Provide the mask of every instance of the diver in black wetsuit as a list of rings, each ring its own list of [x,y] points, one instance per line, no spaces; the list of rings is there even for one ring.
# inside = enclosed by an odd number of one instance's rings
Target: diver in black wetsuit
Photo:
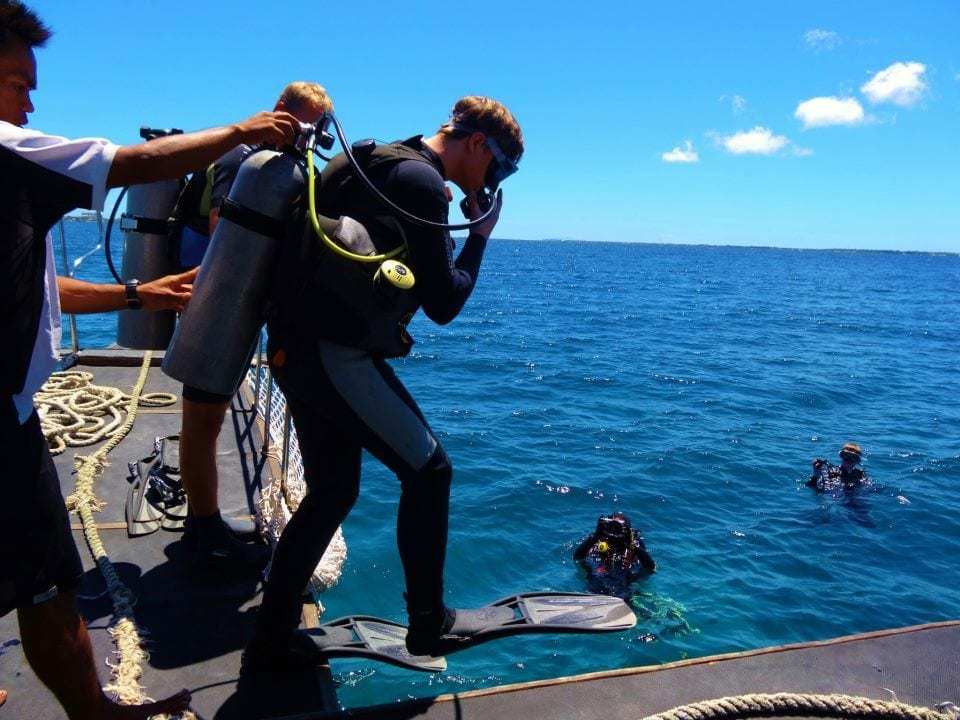
[[[574,551],[573,558],[581,563],[587,571],[591,591],[621,597],[629,597],[629,585],[638,579],[656,571],[656,564],[647,550],[642,536],[633,528],[629,519],[621,512],[598,518],[596,530],[585,538]]]
[[[851,489],[869,482],[869,478],[861,468],[857,467],[862,459],[862,451],[859,445],[852,443],[846,443],[838,453],[842,461],[840,466],[833,465],[820,458],[813,460],[813,473],[805,485],[821,491],[840,487],[844,489]]]
[[[291,266],[277,292],[292,287],[300,302],[287,304],[269,318],[269,358],[274,375],[287,399],[299,440],[309,492],[285,528],[277,546],[253,638],[242,656],[244,670],[271,669],[316,663],[324,657],[309,634],[297,631],[303,590],[339,525],[344,521],[358,496],[362,450],[366,450],[397,474],[400,483],[397,540],[406,580],[409,627],[406,646],[413,655],[430,655],[443,635],[468,636],[483,627],[483,618],[468,611],[448,609],[443,598],[443,582],[452,464],[418,406],[384,358],[407,354],[412,341],[405,329],[410,316],[421,306],[430,320],[445,325],[458,315],[474,288],[487,241],[500,213],[497,206],[486,222],[473,228],[455,260],[453,242],[445,228],[424,227],[398,217],[402,240],[369,232],[378,253],[406,242],[406,263],[415,278],[409,312],[390,325],[392,337],[370,339],[378,319],[360,310],[376,311],[376,301],[361,306],[332,291],[328,273],[312,272],[302,286],[293,282],[297,267]],[[516,167],[524,148],[520,127],[504,105],[488,98],[472,96],[457,101],[450,120],[434,135],[379,147],[368,163],[368,177],[392,202],[423,219],[447,223],[449,196],[445,181],[452,181],[467,194],[470,218],[481,215],[475,196],[485,186],[494,190]],[[325,217],[363,220],[364,227],[386,229],[385,210],[339,156],[326,166],[316,198],[319,212]],[[284,268],[287,261],[281,256],[277,267]]]

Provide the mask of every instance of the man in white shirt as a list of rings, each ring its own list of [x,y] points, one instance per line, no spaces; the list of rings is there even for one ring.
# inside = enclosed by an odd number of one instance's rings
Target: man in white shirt
[[[178,712],[190,702],[186,691],[151,705],[122,706],[107,698],[101,689],[87,631],[76,607],[75,591],[82,571],[55,470],[32,405],[32,396],[56,365],[60,338],[60,313],[104,312],[138,306],[145,310],[182,309],[189,299],[194,273],[170,276],[131,288],[56,277],[48,229],[73,208],[100,208],[108,188],[175,178],[207,165],[240,143],[291,144],[299,124],[286,112],[261,113],[238,124],[121,147],[101,139],[70,140],[23,128],[33,107],[29,94],[36,86],[36,62],[32,48],[42,46],[51,34],[35,14],[16,0],[0,0],[0,336],[5,344],[0,359],[0,481],[5,497],[0,506],[0,617],[16,608],[24,653],[35,673],[56,696],[70,719],[145,719],[155,714]]]

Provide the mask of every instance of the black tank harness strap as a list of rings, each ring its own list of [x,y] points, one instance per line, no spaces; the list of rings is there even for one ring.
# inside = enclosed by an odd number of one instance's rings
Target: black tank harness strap
[[[124,231],[146,234],[166,235],[170,226],[169,220],[130,215],[125,214],[121,216],[120,229]]]
[[[284,222],[237,203],[229,198],[225,198],[220,207],[220,217],[225,218],[240,226],[264,236],[279,240],[285,239],[286,230]]]

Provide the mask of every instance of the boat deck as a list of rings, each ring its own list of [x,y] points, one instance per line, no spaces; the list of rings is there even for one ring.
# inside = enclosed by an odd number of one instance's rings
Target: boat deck
[[[635,668],[509,686],[340,712],[328,666],[301,673],[269,673],[238,679],[239,655],[251,629],[260,589],[255,579],[240,581],[194,573],[184,561],[179,534],[162,530],[144,537],[128,539],[124,519],[124,502],[128,485],[127,463],[152,453],[154,438],[174,434],[179,428],[180,402],[168,408],[142,408],[132,431],[113,452],[96,494],[108,502],[97,518],[104,543],[121,576],[138,598],[134,613],[141,628],[149,632],[149,658],[142,681],[152,697],[161,697],[185,687],[193,691],[193,708],[199,718],[225,720],[303,720],[340,717],[353,718],[447,720],[524,719],[633,720],[683,704],[724,696],[756,692],[841,693],[890,700],[893,692],[903,702],[931,707],[946,700],[960,704],[960,622],[949,622],[648,667]],[[220,497],[224,514],[249,514],[261,480],[279,471],[278,463],[261,453],[262,435],[252,409],[250,395],[242,392],[234,401],[219,441]],[[34,676],[23,656],[15,614],[0,619],[0,685],[11,693],[0,718],[62,719],[59,706]],[[112,609],[79,529],[74,533],[88,572],[80,589],[81,611],[89,626],[103,681],[114,649],[107,631]],[[139,371],[139,353],[101,352],[81,357],[81,367],[95,372],[94,383],[130,390]],[[65,496],[72,492],[73,449],[55,458]],[[145,390],[180,393],[180,386],[153,366]],[[94,446],[75,451],[89,455]]]
[[[161,529],[150,535],[128,539],[124,513],[129,462],[151,455],[155,438],[176,434],[180,426],[181,401],[164,408],[141,408],[132,430],[108,457],[109,464],[96,488],[96,495],[108,503],[96,517],[103,543],[120,576],[137,597],[135,612],[139,627],[149,633],[149,658],[141,681],[154,699],[187,687],[193,694],[193,707],[200,718],[264,718],[337,708],[329,667],[301,673],[251,676],[238,683],[239,655],[249,635],[261,594],[257,577],[244,579],[198,574],[184,560],[179,533]],[[218,450],[221,507],[224,515],[249,516],[262,476],[280,469],[261,454],[262,437],[251,406],[251,395],[242,391],[235,398],[220,436]],[[15,612],[0,619],[0,686],[9,691],[9,700],[0,710],[0,718],[54,719],[64,717],[57,703],[35,677],[22,654]],[[86,575],[79,591],[81,611],[89,627],[102,681],[107,680],[114,649],[107,628],[113,610],[101,576],[93,563],[76,516],[71,516]],[[128,393],[139,375],[140,353],[99,351],[81,358],[80,368],[94,373],[93,384],[115,386]],[[69,449],[55,458],[64,497],[73,491],[73,455],[93,453],[97,445]],[[156,356],[143,392],[181,393],[181,385],[162,373]]]

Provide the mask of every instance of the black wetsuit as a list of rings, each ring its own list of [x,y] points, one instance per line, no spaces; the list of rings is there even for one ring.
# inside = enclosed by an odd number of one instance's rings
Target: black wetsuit
[[[443,577],[452,468],[449,458],[415,402],[386,361],[367,352],[298,333],[296,328],[273,319],[269,324],[269,354],[274,375],[286,397],[297,432],[308,493],[286,527],[277,546],[258,621],[258,636],[284,636],[297,628],[301,593],[339,525],[343,522],[358,496],[362,452],[364,448],[397,474],[401,491],[397,524],[397,540],[406,580],[408,609],[413,613],[435,616],[443,614]],[[475,286],[486,242],[481,235],[470,236],[456,261],[453,257],[453,243],[446,231],[403,223],[409,250],[407,262],[417,281],[413,291],[430,319],[446,324],[458,314]],[[371,179],[393,201],[424,219],[447,222],[448,205],[441,159],[415,139],[428,163],[406,159],[371,173]],[[353,206],[372,203],[367,190],[354,182],[338,193],[323,191],[320,212],[331,217],[345,214]],[[335,308],[317,307],[316,312],[336,312]]]
[[[630,548],[624,548],[622,544],[612,539],[605,540],[610,548],[605,552],[601,552],[597,545],[604,539],[593,533],[581,542],[574,553],[574,559],[580,562],[586,571],[589,591],[593,593],[610,595],[628,599],[632,593],[632,583],[656,571],[656,564],[646,548],[643,538],[631,531]]]
[[[823,490],[831,487],[842,486],[848,489],[869,481],[865,472],[857,467],[846,468],[842,466],[837,466],[824,462],[816,473],[810,477],[806,484],[818,490]]]

